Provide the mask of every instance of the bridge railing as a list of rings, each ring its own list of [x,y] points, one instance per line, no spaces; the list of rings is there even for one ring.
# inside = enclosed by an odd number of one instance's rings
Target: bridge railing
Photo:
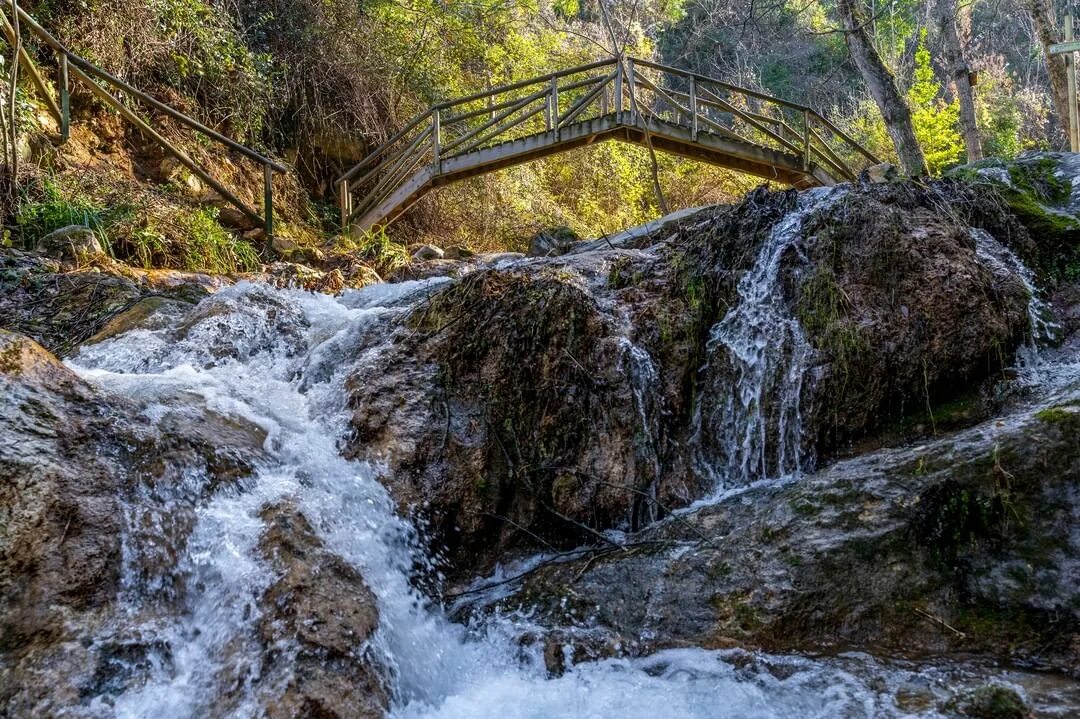
[[[339,201],[343,228],[381,203],[418,170],[429,167],[437,174],[445,160],[544,132],[558,133],[567,126],[603,115],[619,104],[616,82],[620,62],[610,59],[498,87],[469,96],[441,103],[417,116],[338,180]],[[358,190],[364,190],[359,202],[353,202]]]
[[[562,132],[571,126],[600,118],[609,119],[611,127],[626,126],[648,131],[651,125],[688,128],[693,143],[706,134],[774,150],[799,159],[806,174],[820,165],[835,179],[855,179],[854,165],[862,160],[877,163],[872,154],[810,107],[680,69],[634,58],[613,58],[506,85],[436,105],[416,117],[337,181],[343,229],[378,207],[422,171],[435,178],[451,159],[547,132],[557,143]],[[381,218],[387,225],[395,218]]]
[[[49,110],[59,122],[62,141],[69,140],[71,124],[70,93],[74,82],[82,83],[100,102],[117,112],[144,135],[154,141],[227,202],[264,228],[266,237],[265,252],[270,253],[274,231],[273,188],[273,173],[287,173],[289,168],[237,142],[185,115],[174,108],[142,92],[71,51],[19,6],[16,14],[9,20],[7,7],[0,11],[0,31],[12,47],[19,46],[19,63],[24,67]],[[132,107],[132,103],[139,103],[169,117],[183,127],[219,144],[262,167],[264,184],[262,213],[232,192],[184,152],[164,137]],[[25,29],[55,54],[57,61],[56,86],[59,102],[52,97],[46,82],[21,41],[15,27],[16,18],[19,30]],[[120,97],[128,97],[127,104]]]
[[[628,79],[634,88],[635,105],[630,125],[643,124],[646,128],[653,119],[689,129],[694,140],[703,132],[772,149],[802,158],[804,169],[808,171],[815,165],[822,165],[834,178],[852,180],[856,178],[854,167],[864,160],[877,164],[877,159],[856,141],[810,107],[692,72],[630,57],[626,62]]]

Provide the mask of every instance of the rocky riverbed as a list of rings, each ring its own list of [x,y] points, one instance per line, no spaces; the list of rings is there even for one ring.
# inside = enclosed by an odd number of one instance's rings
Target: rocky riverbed
[[[437,259],[412,267],[412,278],[326,296],[286,285],[342,290],[337,280],[279,267],[267,275],[226,279],[129,271],[106,261],[5,251],[0,264],[0,477],[0,706],[12,716],[729,716],[1067,716],[1080,710],[1080,249],[1080,174],[1071,156],[1040,155],[1008,165],[984,164],[933,184],[863,184],[802,193],[754,191],[738,206],[703,209],[597,242],[561,242],[544,257]]]

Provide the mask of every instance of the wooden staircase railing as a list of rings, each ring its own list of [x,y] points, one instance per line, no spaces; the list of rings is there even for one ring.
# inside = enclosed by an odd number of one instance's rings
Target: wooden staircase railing
[[[72,79],[81,83],[102,103],[115,110],[145,136],[153,140],[226,201],[263,227],[266,235],[266,252],[271,248],[274,232],[273,173],[287,173],[289,168],[223,135],[112,75],[68,49],[21,8],[17,9],[21,29],[25,28],[55,54],[58,63],[56,85],[59,96],[59,104],[53,97],[45,80],[30,55],[17,40],[14,27],[7,14],[10,10],[6,6],[0,14],[0,29],[12,47],[20,46],[19,61],[54,117],[60,125],[62,142],[69,140],[71,127],[70,94]],[[264,205],[262,214],[237,196],[200,166],[187,154],[166,139],[133,109],[113,93],[120,93],[169,117],[189,129],[260,165],[263,169]]]
[[[814,171],[820,167],[831,179],[854,180],[856,162],[878,163],[871,153],[812,108],[690,72],[634,58],[613,58],[500,87],[436,105],[419,115],[337,180],[343,229],[378,212],[411,179],[424,172],[432,183],[444,177],[447,161],[541,135],[554,144],[575,126],[603,118],[618,126],[649,131],[652,127],[689,129],[692,143],[706,136],[733,141],[742,146],[779,152],[796,159],[794,165],[815,184]],[[386,217],[377,218],[382,226],[389,224],[408,207],[407,201]]]

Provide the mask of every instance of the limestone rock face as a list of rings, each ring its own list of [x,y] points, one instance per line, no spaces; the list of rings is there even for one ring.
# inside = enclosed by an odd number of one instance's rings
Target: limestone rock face
[[[636,529],[706,494],[712,486],[702,467],[731,450],[717,440],[726,429],[719,407],[742,388],[713,332],[740,299],[740,285],[780,227],[802,227],[796,242],[775,258],[783,311],[800,322],[812,347],[805,371],[803,414],[807,453],[828,461],[861,441],[883,442],[928,433],[945,419],[920,414],[985,390],[1029,334],[1029,294],[1017,272],[986,266],[974,227],[939,207],[948,186],[925,188],[912,182],[851,188],[817,210],[802,210],[796,192],[753,191],[741,205],[687,213],[630,238],[631,247],[605,243],[559,257],[490,261],[442,287],[404,322],[384,349],[362,362],[349,383],[354,429],[349,455],[387,460],[386,482],[404,510],[417,515],[448,562],[451,575],[482,571],[507,551],[571,548],[611,528]],[[760,401],[771,453],[780,429],[767,385]],[[982,399],[974,399],[951,422],[969,425],[988,415]],[[775,468],[777,458],[769,453],[763,465]]]

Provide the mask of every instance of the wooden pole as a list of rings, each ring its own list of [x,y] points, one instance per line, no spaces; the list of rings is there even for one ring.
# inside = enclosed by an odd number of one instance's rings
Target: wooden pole
[[[348,231],[349,219],[352,213],[351,205],[352,195],[349,181],[344,181],[339,183],[339,202],[341,213],[341,228],[343,233]]]
[[[1075,53],[1070,52],[1065,55],[1068,83],[1069,121],[1069,134],[1070,148],[1072,152],[1080,152],[1080,119],[1078,119],[1077,94],[1077,85],[1075,61]],[[1072,14],[1065,16],[1065,42],[1074,40],[1074,20]]]
[[[265,243],[265,255],[269,259],[273,248],[274,226],[273,185],[273,178],[274,170],[270,164],[264,164],[264,203]]]
[[[697,99],[697,82],[695,77],[690,77],[690,96],[689,100],[690,106],[689,108],[691,116],[691,129],[692,141],[697,142],[699,130],[698,104]]]
[[[65,142],[70,139],[71,120],[70,107],[70,84],[68,64],[68,56],[64,53],[59,53],[59,81],[60,103],[60,120],[61,138]]]
[[[27,72],[36,90],[57,122],[61,122],[61,111],[52,95],[49,91],[47,83],[40,73],[34,61],[23,45],[19,52],[19,61]],[[0,12],[0,29],[12,47],[17,46],[14,29],[4,12]]]
[[[811,114],[809,110],[804,110],[804,120],[803,154],[802,158],[803,170],[807,172],[810,170],[811,160]]]
[[[554,131],[556,140],[559,139],[560,132],[559,109],[559,99],[558,78],[552,76],[551,83],[550,98],[549,102],[551,115],[553,119]]]
[[[616,122],[621,124],[623,120],[624,77],[623,72],[623,62],[620,57],[617,61],[614,102],[615,106]]]
[[[440,116],[441,112],[438,108],[432,111],[432,137],[434,158],[433,159],[433,169],[437,175],[441,170],[441,124]]]

